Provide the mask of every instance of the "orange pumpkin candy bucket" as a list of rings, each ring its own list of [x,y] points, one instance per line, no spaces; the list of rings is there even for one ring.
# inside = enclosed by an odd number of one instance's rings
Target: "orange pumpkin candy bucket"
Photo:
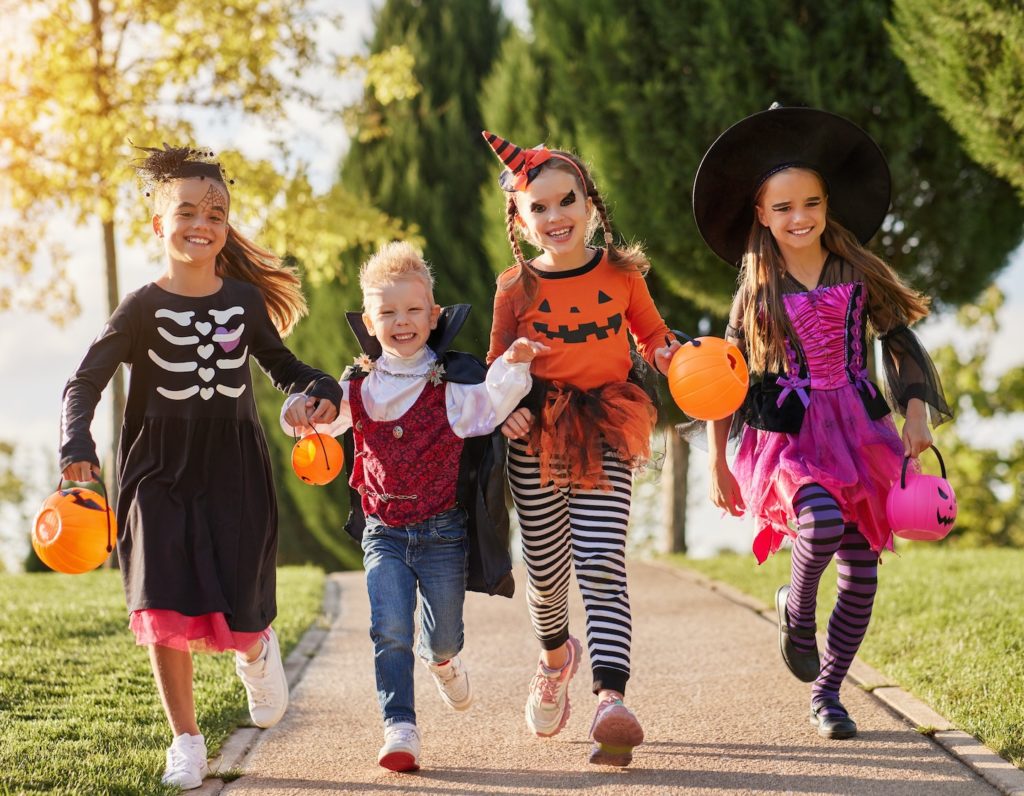
[[[340,444],[333,436],[313,432],[296,441],[292,450],[291,462],[293,470],[303,482],[315,485],[325,485],[335,479],[343,469],[344,455]]]
[[[743,404],[749,385],[749,371],[743,355],[735,345],[721,338],[707,336],[694,339],[673,329],[673,334],[687,341],[673,355],[667,377],[670,392],[677,406],[689,417],[707,421],[723,419],[734,413]]]
[[[116,516],[104,497],[92,490],[80,487],[71,487],[58,490],[45,499],[33,522],[31,537],[33,549],[42,562],[52,570],[67,574],[80,574],[95,569],[105,562],[112,550],[117,531]]]

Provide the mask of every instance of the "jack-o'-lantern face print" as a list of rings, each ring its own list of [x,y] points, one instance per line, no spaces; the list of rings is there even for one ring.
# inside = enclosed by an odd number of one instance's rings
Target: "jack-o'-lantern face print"
[[[565,306],[557,306],[557,301],[550,298],[543,299],[536,310],[541,317],[551,319],[534,321],[534,329],[544,338],[571,344],[606,339],[619,333],[622,327],[623,317],[621,312],[608,312],[614,305],[612,297],[602,290],[597,288],[595,295],[585,296],[574,296],[566,302]]]
[[[955,496],[950,489],[948,493],[940,486],[936,486],[938,502],[936,513],[936,519],[940,526],[946,528],[951,527],[956,518],[957,512],[957,505]]]

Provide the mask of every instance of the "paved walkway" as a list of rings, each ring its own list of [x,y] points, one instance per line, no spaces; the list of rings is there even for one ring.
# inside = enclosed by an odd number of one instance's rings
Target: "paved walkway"
[[[535,668],[537,652],[527,617],[523,571],[517,572],[517,596],[512,600],[473,594],[467,598],[465,659],[471,673],[477,701],[467,713],[456,714],[443,706],[424,668],[416,672],[417,713],[423,736],[422,770],[414,774],[391,774],[375,764],[382,733],[375,696],[367,601],[362,572],[333,576],[341,589],[340,614],[294,691],[288,713],[277,727],[263,733],[244,763],[245,775],[225,788],[223,794],[512,794],[726,794],[763,793],[964,796],[999,792],[867,693],[847,682],[843,700],[858,722],[861,734],[852,741],[821,740],[806,718],[810,687],[793,679],[779,659],[776,629],[755,613],[667,567],[631,562],[629,575],[634,617],[634,670],[627,701],[641,719],[649,740],[635,751],[633,766],[623,770],[589,766],[587,734],[594,706],[586,665],[572,683],[573,714],[564,732],[552,739],[536,739],[527,732],[522,716],[527,684]],[[574,593],[572,632],[583,636],[582,605]]]

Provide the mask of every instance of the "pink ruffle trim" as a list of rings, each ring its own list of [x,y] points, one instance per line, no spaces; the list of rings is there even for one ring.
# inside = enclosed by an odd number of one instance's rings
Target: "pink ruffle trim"
[[[266,634],[267,630],[252,632],[237,632],[230,629],[223,613],[211,613],[199,616],[188,616],[172,610],[158,609],[147,609],[131,612],[129,625],[139,646],[154,644],[183,651],[216,652],[249,650]]]

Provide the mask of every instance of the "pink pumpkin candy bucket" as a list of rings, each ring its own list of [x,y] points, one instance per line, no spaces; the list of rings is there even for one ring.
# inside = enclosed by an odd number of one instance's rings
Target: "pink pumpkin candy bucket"
[[[887,500],[886,508],[888,521],[896,536],[911,540],[936,541],[946,537],[953,527],[957,513],[957,506],[955,492],[947,480],[944,462],[937,448],[931,446],[940,464],[941,476],[926,475],[907,471],[909,457],[904,458],[900,482],[891,487]]]

